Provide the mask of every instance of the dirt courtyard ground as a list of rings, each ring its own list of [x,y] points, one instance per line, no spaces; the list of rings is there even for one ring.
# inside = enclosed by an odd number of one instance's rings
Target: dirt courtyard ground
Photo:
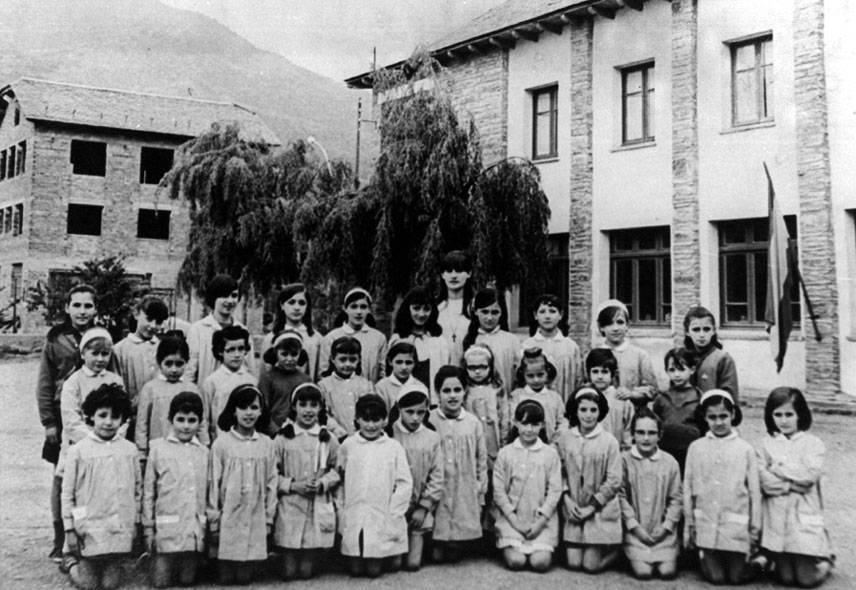
[[[40,459],[43,431],[38,421],[34,393],[37,362],[31,359],[24,361],[0,361],[0,473],[0,586],[3,590],[69,588],[71,584],[46,557],[52,535],[48,499],[52,473],[49,465]],[[335,566],[313,581],[288,583],[293,590],[316,589],[349,590],[397,588],[406,587],[410,590],[436,590],[440,588],[507,590],[536,587],[540,590],[565,589],[579,585],[588,589],[635,590],[641,588],[712,588],[694,571],[682,572],[676,581],[638,583],[624,571],[614,571],[595,576],[571,573],[560,567],[554,567],[548,574],[512,573],[502,568],[498,561],[480,557],[467,560],[456,566],[426,566],[421,572],[387,575],[375,581],[349,578]],[[825,441],[828,451],[826,462],[828,475],[823,485],[826,507],[826,519],[838,558],[836,571],[823,588],[847,590],[856,588],[856,566],[853,549],[856,545],[856,506],[853,501],[856,482],[856,416],[816,415],[813,431]],[[756,408],[747,410],[742,435],[753,444],[761,437],[763,430],[762,411]],[[129,560],[124,588],[136,589],[150,586]],[[269,576],[251,586],[260,589],[282,588],[283,583]],[[767,589],[780,586],[764,580],[746,587]],[[219,587],[209,582],[195,586],[202,588]]]

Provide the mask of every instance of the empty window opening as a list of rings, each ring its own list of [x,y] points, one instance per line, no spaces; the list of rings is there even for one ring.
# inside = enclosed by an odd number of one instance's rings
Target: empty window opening
[[[68,208],[67,231],[68,234],[101,236],[102,216],[103,206],[93,205],[69,204]]]
[[[16,166],[16,146],[11,146],[8,150],[7,174],[7,178],[11,178],[15,176]]]
[[[164,148],[141,147],[140,184],[158,184],[166,173],[171,169],[173,162],[173,150]]]
[[[18,155],[17,174],[23,174],[26,170],[26,141],[23,141],[18,144]]]
[[[137,237],[144,239],[169,240],[170,215],[170,211],[166,210],[140,209],[138,214]]]
[[[24,204],[20,203],[14,206],[13,228],[12,226],[13,236],[17,236],[23,234],[23,205]]]
[[[100,176],[106,176],[106,143],[80,140],[71,140],[71,155],[70,160],[73,167],[73,174],[81,175]]]

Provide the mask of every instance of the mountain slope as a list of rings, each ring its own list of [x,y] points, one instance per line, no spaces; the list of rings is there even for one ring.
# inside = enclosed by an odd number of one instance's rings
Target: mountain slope
[[[0,19],[0,34],[4,48],[0,55],[0,86],[23,76],[81,84],[239,103],[257,112],[278,134],[283,143],[313,135],[325,146],[331,156],[353,161],[356,120],[356,105],[359,95],[368,103],[369,95],[349,90],[341,82],[320,76],[293,64],[283,57],[259,49],[214,20],[196,13],[172,8],[153,0],[6,0]],[[363,144],[363,166],[373,156]]]

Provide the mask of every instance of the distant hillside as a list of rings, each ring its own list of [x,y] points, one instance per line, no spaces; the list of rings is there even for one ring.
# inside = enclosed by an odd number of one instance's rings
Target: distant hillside
[[[200,14],[171,8],[155,0],[5,0],[0,18],[0,86],[23,76],[89,85],[240,103],[258,112],[284,142],[313,135],[325,146],[331,156],[354,162],[357,98],[363,96],[364,105],[369,103],[370,95],[347,89],[343,83],[310,72],[277,55],[260,50],[214,20]],[[375,155],[367,141],[363,141],[363,170]]]

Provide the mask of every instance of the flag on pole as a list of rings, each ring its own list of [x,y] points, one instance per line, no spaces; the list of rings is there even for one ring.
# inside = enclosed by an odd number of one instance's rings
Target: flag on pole
[[[791,293],[792,287],[798,279],[796,271],[796,257],[790,244],[788,231],[776,201],[772,179],[765,163],[764,167],[768,182],[768,203],[769,217],[767,290],[765,320],[770,338],[771,352],[776,364],[777,372],[781,371],[793,322],[791,307]]]

